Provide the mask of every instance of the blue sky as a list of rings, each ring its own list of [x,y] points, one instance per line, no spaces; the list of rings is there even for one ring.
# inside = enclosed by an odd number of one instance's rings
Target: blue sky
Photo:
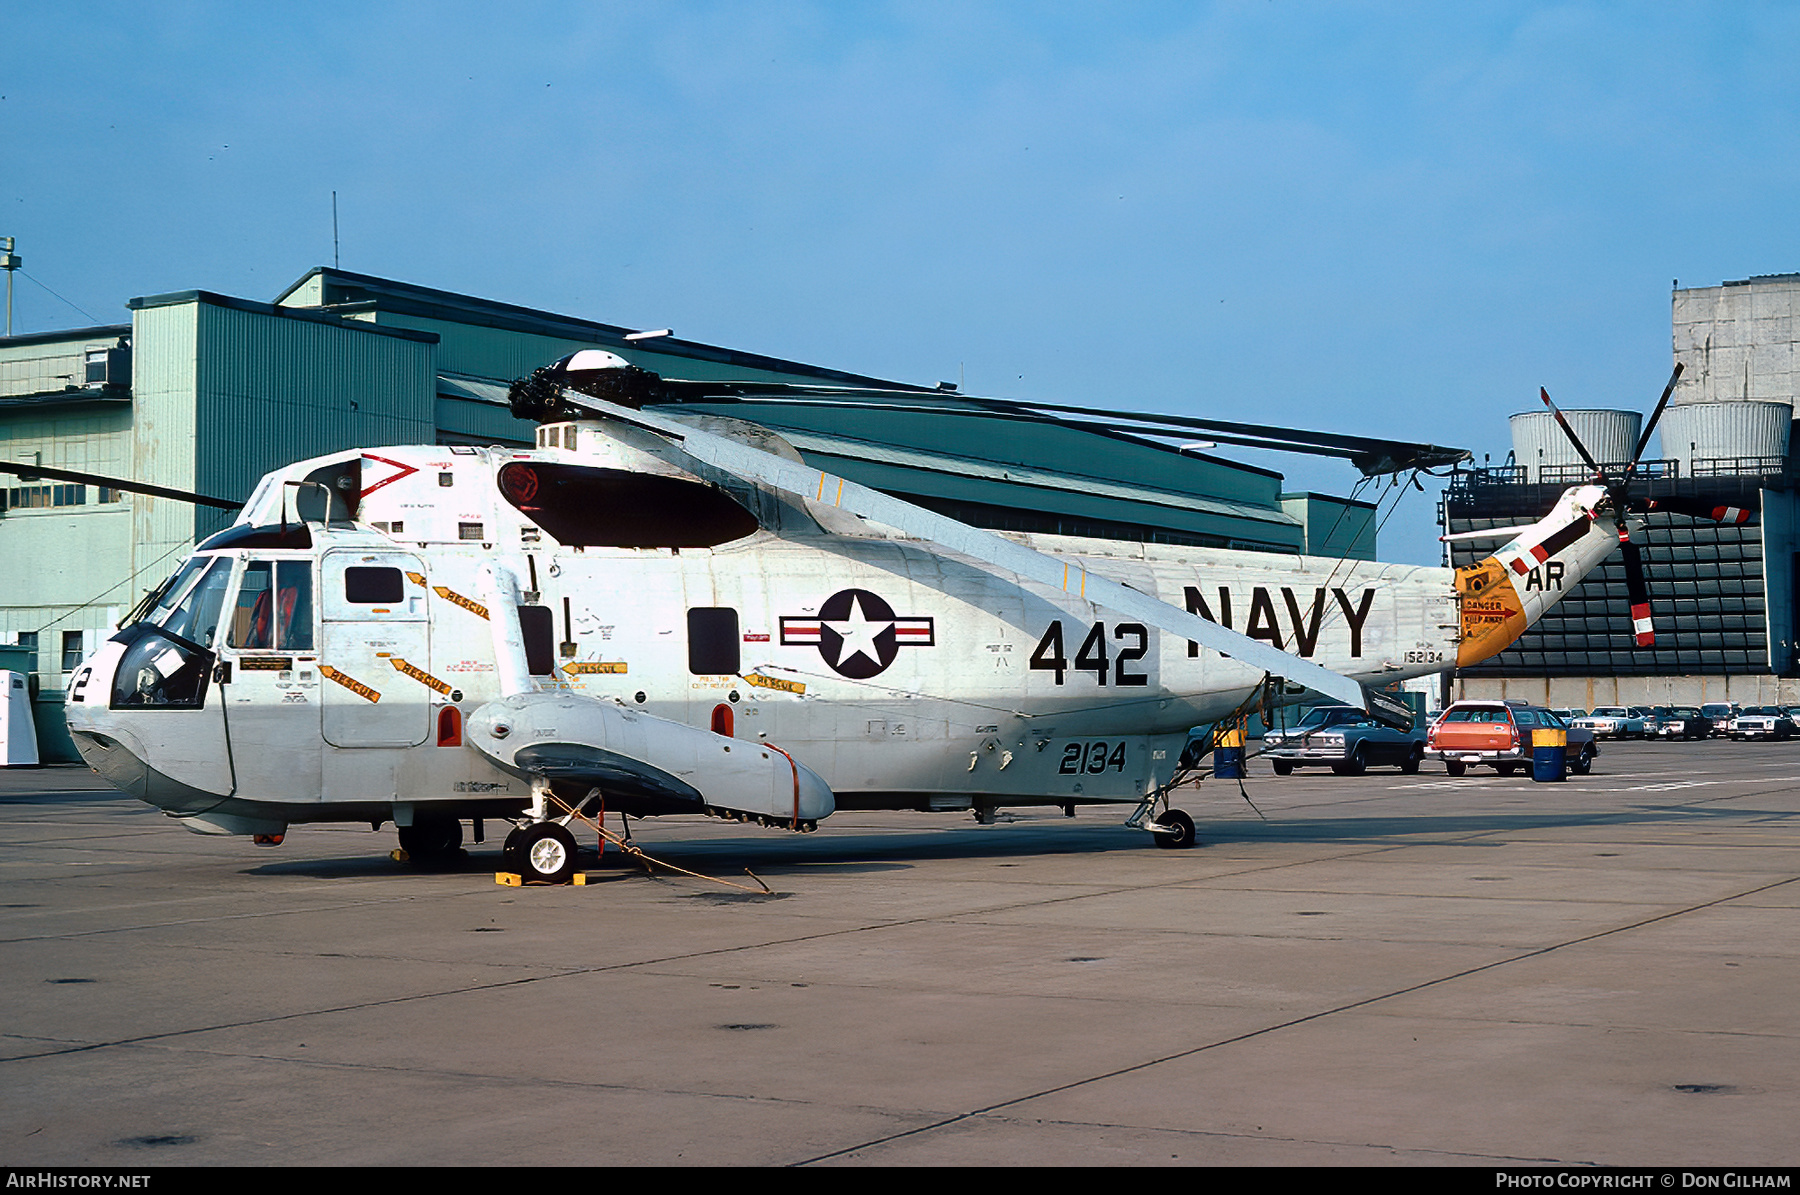
[[[13,4],[7,14],[8,65],[0,76],[0,234],[19,238],[18,331],[122,320],[127,297],[196,287],[265,300],[332,253],[331,191],[338,191],[344,268],[906,381],[957,380],[978,393],[1242,419],[1434,441],[1505,455],[1507,413],[1528,408],[1543,384],[1566,406],[1650,406],[1670,370],[1669,288],[1798,269],[1800,7],[1770,4],[1306,4],[1265,2],[1175,5],[930,4],[420,5]],[[1435,564],[1433,495],[1412,494],[1382,536],[1384,558]],[[1348,492],[1348,465],[1245,451],[1239,457],[1287,472],[1291,487]]]

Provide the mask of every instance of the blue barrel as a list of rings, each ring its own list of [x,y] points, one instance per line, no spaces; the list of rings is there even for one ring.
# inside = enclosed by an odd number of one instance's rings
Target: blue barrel
[[[1214,774],[1216,778],[1231,779],[1243,779],[1246,775],[1244,759],[1244,732],[1238,727],[1220,733],[1214,753]]]
[[[1564,782],[1566,778],[1567,754],[1567,731],[1559,729],[1538,729],[1533,731],[1532,764],[1532,778],[1534,782]]]

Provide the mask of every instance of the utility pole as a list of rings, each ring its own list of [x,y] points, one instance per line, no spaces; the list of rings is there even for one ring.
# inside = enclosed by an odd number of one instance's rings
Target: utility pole
[[[15,242],[13,237],[0,237],[0,269],[6,270],[7,284],[6,311],[6,336],[11,337],[13,333],[13,296],[14,272],[21,266],[21,258],[14,252]]]

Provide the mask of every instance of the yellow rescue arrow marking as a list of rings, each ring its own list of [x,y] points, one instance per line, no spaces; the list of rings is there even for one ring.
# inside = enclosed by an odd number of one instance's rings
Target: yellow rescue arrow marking
[[[396,670],[438,692],[447,695],[452,691],[450,685],[399,657],[390,657],[389,661]]]
[[[427,587],[427,582],[425,576],[419,573],[408,571],[405,575],[412,581],[422,587]]]
[[[802,695],[807,691],[804,683],[752,673],[743,675],[741,679],[750,686],[765,688]]]
[[[628,663],[623,661],[608,662],[573,662],[563,665],[563,670],[570,675],[595,674],[624,674],[628,672]]]
[[[320,671],[325,677],[346,688],[374,704],[379,701],[381,693],[328,665],[320,664]]]
[[[484,619],[489,619],[489,613],[486,607],[443,586],[433,586],[433,590],[441,597],[467,610]]]

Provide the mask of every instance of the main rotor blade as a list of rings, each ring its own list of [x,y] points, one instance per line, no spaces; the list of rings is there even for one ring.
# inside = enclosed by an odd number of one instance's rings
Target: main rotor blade
[[[1683,364],[1678,361],[1675,365],[1671,375],[1658,403],[1643,430],[1626,472],[1627,478],[1631,475],[1646,449],[1652,434],[1670,400],[1678,379],[1683,371]]]
[[[931,413],[934,417],[959,417],[1024,419],[1105,433],[1109,431],[1191,439],[1196,431],[1215,441],[1273,450],[1345,458],[1367,475],[1398,472],[1415,467],[1438,467],[1473,459],[1468,449],[1264,425],[1070,405],[996,399],[939,391],[897,391],[738,381],[728,382],[662,379],[661,388],[678,403],[731,403]]]
[[[1543,402],[1550,410],[1564,433],[1574,447],[1581,458],[1595,474],[1597,478],[1610,489],[1613,485],[1600,466],[1590,454],[1572,428],[1565,416],[1550,398],[1545,388],[1540,387],[1540,395]]]
[[[1624,565],[1629,605],[1636,645],[1640,647],[1654,646],[1655,637],[1650,610],[1648,588],[1642,565],[1640,550],[1625,533],[1621,533],[1621,552]]]
[[[90,484],[148,496],[161,497],[232,511],[241,510],[244,504],[191,492],[122,479],[37,465],[29,465],[0,461],[0,472],[11,473],[27,480],[40,478]]]
[[[633,409],[565,390],[563,400],[601,416],[656,432],[674,442],[694,458],[744,480],[807,500],[828,504],[963,555],[990,567],[1023,576],[1226,654],[1249,665],[1379,715],[1369,692],[1358,682],[1087,570],[1083,564],[1061,560],[864,486],[665,417]]]

